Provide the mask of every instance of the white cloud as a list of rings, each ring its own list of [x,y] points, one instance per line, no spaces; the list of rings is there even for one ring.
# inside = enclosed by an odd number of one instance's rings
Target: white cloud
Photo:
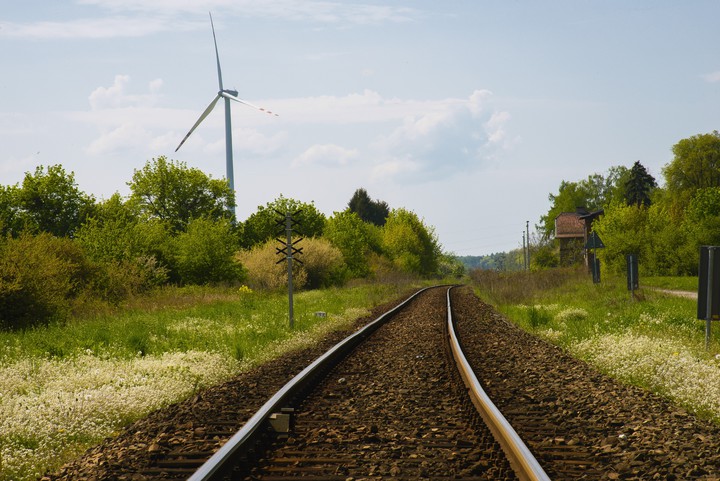
[[[418,112],[414,115],[406,117],[401,124],[388,134],[378,138],[374,146],[382,160],[374,169],[375,175],[403,177],[405,181],[437,180],[462,172],[472,171],[496,158],[497,152],[510,147],[505,128],[511,116],[506,112],[493,110],[490,102],[492,94],[485,90],[476,90],[467,100],[448,99],[444,104],[444,108],[424,113]]]
[[[296,167],[308,165],[335,166],[344,166],[357,159],[360,156],[357,150],[344,148],[337,145],[327,144],[321,145],[314,145],[307,149],[298,157],[293,162],[293,166]]]
[[[137,145],[150,145],[153,141],[152,134],[147,130],[136,124],[129,123],[123,124],[112,130],[105,132],[85,149],[88,154],[95,156],[120,152],[130,150]]]
[[[287,140],[288,136],[287,132],[279,132],[268,136],[255,129],[247,128],[234,128],[232,134],[234,152],[241,151],[263,156],[270,155],[277,151],[284,145]],[[224,129],[222,132],[218,131],[221,135],[216,141],[204,143],[198,139],[193,143],[196,145],[204,145],[203,151],[215,154],[225,152],[225,142]],[[188,141],[188,143],[192,142],[195,132]],[[175,140],[177,145],[178,139]]]
[[[419,168],[418,164],[408,159],[394,159],[379,164],[372,169],[372,176],[373,180],[387,179],[417,172]]]
[[[140,37],[166,31],[185,31],[200,28],[200,23],[175,20],[165,17],[140,17],[114,16],[110,17],[77,19],[63,22],[57,21],[42,21],[31,23],[3,23],[0,36],[22,38],[45,39],[73,39],[82,38],[97,39],[123,37]]]
[[[0,36],[19,38],[54,39],[140,37],[167,31],[186,31],[207,28],[206,17],[201,21],[188,21],[179,18],[191,14],[206,16],[207,11],[220,10],[218,26],[222,29],[222,18],[235,17],[280,19],[331,26],[362,25],[374,25],[414,21],[419,15],[419,11],[414,8],[343,2],[295,0],[247,0],[243,1],[229,0],[80,0],[80,4],[96,6],[110,11],[111,15],[94,18],[80,18],[64,21],[49,20],[26,23],[3,22]]]
[[[192,0],[82,0],[81,3],[99,6],[119,12],[128,11],[156,13],[166,15],[189,13],[204,13],[208,11],[219,11],[231,13],[238,16],[283,19],[324,24],[338,24],[375,25],[385,23],[395,23],[412,21],[420,15],[417,9],[407,7],[321,0]]]
[[[108,87],[98,87],[90,94],[89,99],[90,105],[92,110],[96,110],[112,108],[133,107],[151,107],[155,105],[158,99],[159,93],[163,83],[162,79],[156,79],[150,82],[148,88],[150,93],[146,94],[130,94],[126,92],[126,88],[130,81],[129,75],[116,75],[112,86]]]
[[[720,71],[716,71],[702,76],[705,81],[711,83],[713,83],[720,82]]]

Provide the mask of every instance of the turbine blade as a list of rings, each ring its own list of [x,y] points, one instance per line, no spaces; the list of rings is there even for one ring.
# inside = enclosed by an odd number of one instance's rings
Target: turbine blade
[[[223,89],[222,77],[217,44],[215,31],[211,13],[209,11],[214,43],[216,55],[217,67],[218,75],[219,91],[222,91]]]
[[[245,105],[265,113],[276,116],[280,116],[273,112],[261,107],[259,107],[236,96],[226,90],[219,92],[220,97],[221,96]]]
[[[222,95],[218,94],[201,115],[199,118],[182,140],[175,151],[176,153],[179,149],[192,133],[199,125],[209,114],[213,109]]]

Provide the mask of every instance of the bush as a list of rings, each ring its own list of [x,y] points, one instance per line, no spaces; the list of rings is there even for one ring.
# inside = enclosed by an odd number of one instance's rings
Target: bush
[[[228,220],[203,219],[190,220],[186,231],[178,235],[174,242],[177,272],[183,284],[205,284],[241,281],[243,277],[242,266],[235,261],[234,257],[238,244],[232,230],[232,226]]]
[[[110,261],[100,264],[98,275],[93,281],[93,293],[102,299],[116,304],[137,294],[166,283],[168,276],[168,270],[158,264],[154,256],[140,256],[130,260]]]
[[[248,250],[240,251],[235,257],[243,266],[246,270],[247,274],[247,280],[251,287],[255,289],[260,289],[273,290],[283,288],[287,286],[287,266],[285,262],[277,262],[283,258],[276,254],[276,246],[279,245],[277,241],[272,240]],[[294,262],[293,269],[293,284],[295,288],[301,288],[307,283],[307,271],[299,269],[300,264]]]
[[[341,251],[327,240],[322,238],[307,238],[300,242],[303,252],[298,258],[303,262],[300,266],[300,271],[304,270],[307,274],[307,287],[312,289],[342,284],[345,279],[347,271]]]
[[[95,272],[95,268],[89,264],[80,247],[68,238],[57,238],[45,233],[34,236],[23,232],[17,239],[8,238],[0,243],[0,326],[13,329],[29,327],[56,318],[63,318],[68,314],[72,306],[72,301],[85,289]]]
[[[343,257],[349,271],[349,275],[353,277],[367,277],[370,273],[370,253],[380,251],[380,231],[378,227],[363,221],[357,214],[348,211],[334,213],[332,217],[327,221],[323,235],[327,239],[342,252]]]
[[[403,209],[393,209],[388,217],[385,225],[382,230],[382,249],[400,269],[408,273],[428,277],[438,275],[439,262],[441,251],[441,247],[432,227],[427,227],[419,217],[413,212]]]

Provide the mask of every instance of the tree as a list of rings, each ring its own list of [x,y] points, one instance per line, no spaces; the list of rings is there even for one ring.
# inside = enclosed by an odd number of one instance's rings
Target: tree
[[[165,283],[174,264],[174,257],[170,234],[166,225],[158,219],[149,219],[142,221],[116,193],[109,199],[98,204],[94,216],[89,218],[77,231],[75,239],[89,258],[98,264],[103,272],[101,278],[96,283],[96,287],[102,297],[112,301],[120,301],[137,292]]]
[[[15,219],[10,221],[17,227],[18,223],[33,232],[46,232],[59,237],[71,237],[84,221],[91,214],[94,204],[94,199],[79,190],[74,178],[74,173],[67,174],[60,165],[52,165],[46,169],[42,166],[38,166],[33,174],[26,173],[21,187],[14,190],[16,206],[14,207]]]
[[[603,241],[605,248],[596,250],[598,257],[610,271],[619,274],[624,272],[627,254],[637,254],[642,263],[647,256],[647,244],[646,240],[648,213],[648,209],[641,205],[628,205],[618,202],[613,202],[605,211],[605,215],[596,220],[593,227]]]
[[[375,252],[380,252],[380,232],[378,227],[370,223],[365,222],[355,213],[348,210],[341,212],[336,212],[328,219],[323,236],[341,251],[351,277],[365,277],[370,274],[370,253]]]
[[[258,206],[258,210],[243,223],[243,230],[241,242],[243,248],[250,248],[263,243],[278,236],[283,227],[276,222],[284,217],[285,213],[296,214],[292,218],[299,223],[297,230],[305,237],[320,237],[323,233],[326,221],[325,215],[318,211],[313,203],[306,203],[280,195],[278,199],[268,203],[264,206]]]
[[[213,179],[198,169],[186,167],[186,163],[170,160],[163,156],[148,162],[142,170],[135,170],[132,181],[128,183],[131,190],[130,202],[144,218],[157,219],[167,223],[174,232],[183,232],[192,219],[205,218],[217,220],[224,219],[232,219],[232,213],[230,209],[234,204],[234,193],[225,180]]]
[[[687,204],[698,189],[713,187],[720,187],[720,134],[717,130],[707,134],[700,134],[681,140],[673,146],[672,151],[675,159],[662,170],[666,181],[666,188],[669,195],[675,199],[677,207],[682,210]]]
[[[179,234],[174,243],[177,269],[181,282],[185,284],[206,284],[239,281],[242,277],[242,266],[234,260],[238,245],[231,223],[228,219],[215,220],[200,218],[191,220],[186,231]]]
[[[49,233],[42,233],[34,235],[23,231],[17,238],[8,238],[0,240],[0,328],[25,328],[54,319],[62,319],[71,312],[72,302],[88,285],[93,269],[85,257],[80,247],[72,240],[68,238],[57,237]]]
[[[400,269],[406,272],[426,277],[437,275],[441,253],[441,247],[432,228],[427,227],[413,212],[400,208],[391,211],[382,230],[383,250]]]
[[[369,196],[365,189],[359,188],[354,193],[348,204],[348,209],[352,212],[357,214],[363,221],[371,223],[378,226],[383,226],[390,211],[387,203],[379,200],[373,201]]]
[[[651,204],[651,200],[650,195],[657,186],[657,184],[654,177],[648,173],[644,166],[638,161],[636,161],[630,171],[630,173],[625,183],[625,200],[628,205],[643,205],[647,207]]]
[[[628,174],[628,168],[617,166],[609,169],[606,176],[596,173],[591,175],[586,179],[576,182],[561,181],[557,195],[549,194],[548,199],[552,205],[547,214],[541,217],[541,223],[539,227],[543,237],[550,238],[554,235],[555,220],[562,212],[575,212],[577,208],[583,207],[591,211],[602,209],[612,201],[621,198],[623,184]]]
[[[4,186],[0,185],[0,237],[19,234],[22,230],[22,223],[20,217],[20,210],[17,199],[18,186]]]

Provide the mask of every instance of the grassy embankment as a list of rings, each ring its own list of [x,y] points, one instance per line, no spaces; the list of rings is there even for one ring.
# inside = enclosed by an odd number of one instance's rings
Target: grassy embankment
[[[169,289],[139,300],[123,312],[75,320],[61,325],[52,325],[19,332],[0,332],[0,481],[24,481],[34,479],[77,455],[92,445],[152,411],[183,399],[206,386],[221,382],[250,367],[287,351],[310,344],[327,332],[349,326],[353,320],[369,313],[369,308],[393,299],[407,288],[378,284],[342,289],[331,289],[303,292],[294,295],[295,329],[289,330],[287,294],[253,292],[246,289],[221,290],[205,288]],[[327,317],[314,316],[317,311],[327,312]]]
[[[705,348],[705,322],[696,319],[696,300],[660,293],[656,288],[697,292],[697,278],[640,278],[641,289],[631,298],[624,278],[610,278],[595,286],[588,274],[556,270],[552,272],[505,274],[487,273],[476,276],[476,288],[480,297],[493,304],[510,319],[525,329],[561,346],[575,356],[592,364],[602,371],[620,380],[643,387],[666,397],[700,416],[720,422],[720,327],[716,323],[709,349]]]

